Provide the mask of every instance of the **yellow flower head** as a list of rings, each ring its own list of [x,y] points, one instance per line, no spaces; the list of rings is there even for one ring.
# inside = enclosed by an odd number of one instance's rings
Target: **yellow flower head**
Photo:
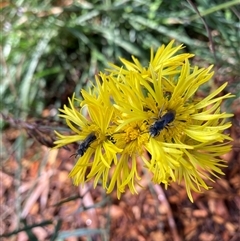
[[[76,154],[77,162],[69,175],[72,177],[75,185],[83,184],[90,179],[95,178],[94,185],[95,187],[100,179],[101,180],[105,188],[109,179],[108,173],[113,161],[117,163],[117,154],[122,150],[112,143],[111,136],[111,129],[110,125],[113,115],[113,107],[109,106],[102,106],[102,99],[96,99],[91,95],[84,91],[83,90],[84,101],[81,103],[87,102],[88,104],[79,109],[74,108],[74,97],[69,101],[70,107],[64,106],[64,110],[59,110],[64,114],[60,114],[60,116],[66,119],[67,124],[76,135],[65,136],[57,132],[56,133],[59,139],[55,143],[57,148],[73,142],[82,141]],[[86,119],[82,113],[85,107],[90,118]]]
[[[133,63],[120,58],[125,67],[119,67],[112,64],[112,69],[108,69],[108,74],[101,73],[96,79],[97,84],[92,91],[82,91],[84,99],[79,110],[75,108],[73,103],[74,97],[70,102],[70,108],[65,106],[60,116],[66,119],[68,125],[76,135],[66,136],[57,133],[59,140],[55,142],[57,147],[76,141],[82,140],[80,151],[83,155],[79,157],[77,162],[70,174],[76,185],[95,177],[95,186],[99,180],[108,193],[112,192],[116,186],[118,198],[128,187],[132,193],[136,192],[135,186],[141,178],[139,160],[141,159],[144,167],[148,170],[154,183],[164,183],[166,188],[171,182],[180,182],[184,179],[188,196],[192,202],[191,190],[199,192],[204,188],[208,189],[206,179],[213,180],[209,177],[209,173],[213,175],[222,174],[220,167],[224,166],[220,156],[230,150],[230,146],[228,142],[232,139],[223,133],[231,124],[225,120],[233,115],[220,112],[221,102],[227,98],[232,98],[231,93],[219,97],[218,94],[226,87],[226,83],[201,100],[195,96],[199,87],[210,80],[213,75],[211,71],[212,66],[205,68],[191,67],[189,60],[193,54],[176,54],[184,46],[173,47],[173,40],[169,45],[160,47],[155,54],[151,51],[149,66],[142,66],[139,60],[133,57]],[[81,111],[86,107],[89,118],[84,117]],[[145,152],[149,153],[149,158],[146,158]]]

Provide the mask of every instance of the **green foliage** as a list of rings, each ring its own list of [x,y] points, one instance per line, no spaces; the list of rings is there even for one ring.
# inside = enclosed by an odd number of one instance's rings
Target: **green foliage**
[[[186,50],[195,53],[203,64],[215,63],[222,68],[231,68],[231,74],[235,75],[239,74],[236,65],[240,58],[238,50],[238,38],[239,24],[236,13],[239,8],[235,0],[222,5],[220,0],[210,1],[198,1],[196,6],[204,17],[213,37],[217,59],[214,60],[213,55],[209,50],[208,45],[209,37],[201,19],[187,1],[171,1],[170,5],[168,1],[92,1],[74,2],[66,7],[61,1],[19,1],[3,7],[1,11],[2,17],[1,24],[3,28],[2,45],[2,80],[0,93],[3,101],[2,107],[6,112],[22,117],[27,116],[40,116],[44,108],[49,106],[60,107],[75,90],[78,95],[80,89],[86,87],[90,80],[94,80],[94,75],[103,70],[109,62],[117,62],[119,55],[130,59],[130,55],[134,55],[142,59],[149,54],[150,46],[156,47],[164,43],[168,43],[170,39],[175,38],[179,43],[183,43],[187,46]]]

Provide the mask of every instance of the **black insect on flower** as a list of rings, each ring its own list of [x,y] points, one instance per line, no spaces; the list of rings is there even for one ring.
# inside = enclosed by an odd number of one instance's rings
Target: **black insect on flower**
[[[176,112],[172,110],[169,110],[168,112],[158,119],[150,126],[149,131],[150,135],[153,137],[158,136],[160,133],[164,128],[169,126],[169,124],[173,122],[175,118]]]
[[[76,154],[71,155],[71,156],[75,155],[75,159],[78,155],[80,157],[84,155],[84,154],[90,146],[92,142],[96,140],[97,137],[96,136],[94,133],[90,133],[80,144]]]

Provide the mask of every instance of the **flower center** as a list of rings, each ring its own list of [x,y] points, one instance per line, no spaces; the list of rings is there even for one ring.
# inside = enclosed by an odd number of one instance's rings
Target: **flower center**
[[[124,138],[126,143],[128,143],[130,142],[138,139],[141,138],[141,134],[146,133],[147,133],[147,128],[146,124],[141,122],[142,123],[140,123],[134,122],[136,123],[132,123],[127,126],[124,130],[125,134],[125,138]]]

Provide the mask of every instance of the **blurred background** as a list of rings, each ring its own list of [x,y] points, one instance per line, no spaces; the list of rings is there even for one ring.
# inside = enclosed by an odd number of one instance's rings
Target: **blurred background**
[[[107,1],[95,0],[29,1],[25,0],[7,1],[2,0],[0,4],[1,41],[0,48],[1,83],[0,92],[1,99],[0,112],[1,137],[0,206],[1,215],[0,232],[1,240],[66,240],[73,241],[77,240],[156,241],[174,240],[231,241],[240,240],[239,216],[240,212],[240,68],[240,1],[208,0],[187,1],[183,0],[157,0],[153,1],[139,0]],[[153,186],[147,177],[143,176],[143,183],[150,185],[145,189],[139,188],[139,195],[132,195],[127,191],[119,201],[116,197],[116,193],[107,196],[100,186],[93,190],[91,182],[83,187],[74,187],[68,175],[75,161],[70,155],[76,151],[77,144],[58,150],[51,150],[55,136],[54,131],[70,132],[58,117],[58,109],[64,106],[75,91],[77,97],[81,98],[80,92],[81,88],[89,88],[94,80],[94,76],[108,67],[109,61],[120,65],[119,56],[130,60],[132,55],[140,59],[143,65],[148,63],[151,46],[155,49],[163,44],[168,44],[172,39],[176,40],[174,45],[183,44],[187,47],[183,51],[195,54],[192,64],[204,67],[214,64],[215,75],[211,82],[199,90],[199,96],[206,96],[225,82],[229,83],[223,94],[230,92],[235,94],[235,98],[226,100],[222,106],[222,110],[233,114],[231,129],[227,131],[233,137],[233,150],[222,158],[229,164],[223,170],[225,174],[222,179],[216,179],[212,189],[201,194],[193,194],[195,202],[192,204],[187,197],[184,185],[173,184],[168,190],[163,190],[161,186]]]

